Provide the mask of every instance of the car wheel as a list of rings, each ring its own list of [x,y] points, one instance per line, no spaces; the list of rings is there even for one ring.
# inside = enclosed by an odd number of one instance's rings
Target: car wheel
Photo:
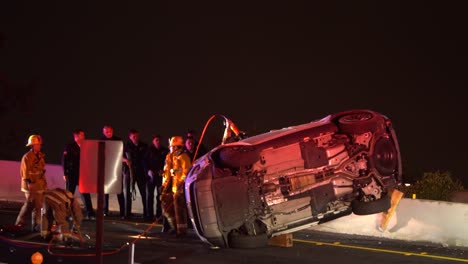
[[[386,211],[391,207],[391,200],[389,196],[388,195],[384,195],[380,199],[373,201],[368,202],[364,202],[357,200],[353,200],[351,204],[352,208],[354,214],[359,215],[367,215],[374,214]]]
[[[382,175],[390,175],[395,172],[398,168],[398,156],[396,148],[392,140],[388,137],[382,137],[377,140],[370,160],[371,162],[371,166],[376,168],[378,172]]]
[[[237,233],[231,233],[229,236],[229,246],[232,248],[255,248],[266,247],[268,243],[268,237],[266,233],[257,235],[245,235]]]
[[[260,159],[260,155],[254,148],[250,147],[240,146],[234,147],[228,147],[220,149],[218,154],[219,158],[220,165],[231,168],[237,168],[243,166],[247,166],[252,164],[256,162]]]
[[[369,131],[373,131],[377,130],[382,123],[382,120],[377,116],[370,112],[366,112],[362,111],[364,112],[359,112],[351,114],[346,115],[339,118],[338,121],[340,127],[342,131],[346,133],[357,134],[361,134]]]

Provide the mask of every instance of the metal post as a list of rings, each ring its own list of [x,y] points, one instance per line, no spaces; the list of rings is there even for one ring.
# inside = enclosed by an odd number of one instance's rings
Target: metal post
[[[128,264],[134,264],[134,257],[135,245],[134,243],[130,243],[129,249],[129,253]]]
[[[96,264],[102,264],[103,262],[102,248],[103,242],[103,222],[104,218],[103,214],[104,192],[105,163],[105,142],[98,142],[98,163],[97,168],[98,172],[97,175],[97,189],[98,193],[97,200],[96,225]]]
[[[34,232],[35,230],[35,226],[36,224],[35,219],[36,211],[35,213],[35,208],[33,208],[33,211],[31,213],[31,230],[29,231]]]

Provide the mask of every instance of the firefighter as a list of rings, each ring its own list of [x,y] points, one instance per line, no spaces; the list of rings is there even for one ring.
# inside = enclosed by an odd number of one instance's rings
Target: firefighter
[[[174,136],[169,140],[170,152],[166,156],[165,164],[163,174],[162,193],[161,197],[163,212],[166,219],[171,228],[176,231],[177,236],[180,237],[185,235],[187,231],[187,211],[184,193],[185,178],[191,166],[191,161],[189,156],[184,151],[183,147],[184,145],[182,136]]]
[[[21,160],[20,170],[21,180],[21,191],[25,193],[25,201],[20,211],[16,220],[16,225],[23,227],[30,223],[32,212],[34,216],[32,220],[32,224],[33,230],[38,232],[40,231],[41,211],[44,191],[47,189],[47,183],[45,173],[45,154],[41,151],[42,143],[42,139],[40,135],[31,135],[28,139],[27,147],[31,147],[30,151],[24,154]]]
[[[48,190],[44,193],[41,236],[44,238],[48,238],[53,234],[62,234],[69,237],[72,231],[79,233],[83,217],[81,207],[79,202],[70,191],[60,188],[56,188],[51,190]]]

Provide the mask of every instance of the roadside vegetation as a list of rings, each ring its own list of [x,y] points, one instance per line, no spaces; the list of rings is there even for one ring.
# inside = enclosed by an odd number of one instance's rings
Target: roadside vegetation
[[[434,172],[427,172],[423,174],[422,178],[418,180],[412,184],[408,186],[403,186],[401,191],[404,191],[404,198],[412,198],[414,195],[418,199],[438,200],[443,201],[450,201],[451,196],[456,192],[465,190],[460,180],[452,176],[450,172],[444,172],[436,171]]]

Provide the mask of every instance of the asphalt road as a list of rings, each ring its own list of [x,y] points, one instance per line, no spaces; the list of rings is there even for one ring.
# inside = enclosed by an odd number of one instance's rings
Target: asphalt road
[[[41,238],[38,233],[18,232],[8,228],[14,221],[18,212],[16,207],[3,206],[0,210],[0,224],[3,228],[0,233],[0,263],[31,263],[30,258],[33,253],[40,252],[44,258],[43,263],[110,263],[114,264],[135,263],[198,263],[202,264],[219,263],[267,263],[271,264],[282,263],[345,263],[349,264],[378,263],[415,263],[468,263],[468,248],[448,248],[433,244],[411,243],[403,241],[328,233],[308,230],[293,233],[293,247],[270,246],[256,249],[226,249],[212,248],[207,244],[203,242],[191,231],[185,238],[176,238],[175,236],[161,233],[161,224],[146,223],[137,218],[130,221],[122,221],[117,217],[109,217],[104,220],[104,234],[102,253],[97,254],[96,245],[96,221],[85,221],[82,226],[82,240],[77,239],[73,242],[66,245],[58,244],[54,241],[46,241]]]

